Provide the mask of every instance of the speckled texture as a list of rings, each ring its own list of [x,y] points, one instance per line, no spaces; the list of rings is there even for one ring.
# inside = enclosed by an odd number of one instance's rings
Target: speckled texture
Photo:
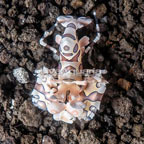
[[[121,1],[111,0],[108,1],[104,0],[83,0],[83,5],[82,5],[75,9],[71,5],[71,0],[44,0],[40,1],[32,0],[0,0],[0,143],[5,144],[9,143],[10,144],[41,144],[42,140],[45,138],[52,143],[65,144],[71,143],[76,144],[92,143],[101,144],[105,143],[112,144],[143,144],[144,142],[144,90],[143,86],[144,74],[144,23],[143,19],[144,8],[144,4],[143,0],[119,0]],[[100,19],[101,38],[92,51],[85,55],[83,60],[84,68],[94,68],[107,69],[108,73],[105,77],[109,82],[107,90],[103,98],[100,111],[97,114],[93,120],[88,123],[76,121],[73,125],[69,125],[61,122],[57,122],[53,120],[51,115],[46,112],[40,110],[32,104],[30,95],[35,83],[35,79],[33,75],[34,70],[45,66],[49,68],[57,68],[57,63],[52,57],[52,53],[47,49],[40,46],[38,42],[43,33],[43,31],[47,29],[54,23],[57,16],[65,14],[71,14],[77,16],[88,16],[92,18],[91,11],[95,9]],[[26,84],[21,84],[16,81],[12,74],[13,69],[18,67],[22,67],[27,71],[30,77],[30,82]],[[93,38],[95,33],[94,32],[90,33],[83,29],[79,31],[80,35],[87,35]],[[57,48],[59,47],[52,42],[53,37],[52,37],[46,41]],[[125,87],[117,82],[121,78],[125,83]],[[56,33],[60,33],[61,27],[56,30]],[[92,57],[91,61],[87,61],[89,57]],[[127,84],[131,84],[131,86],[127,88]]]

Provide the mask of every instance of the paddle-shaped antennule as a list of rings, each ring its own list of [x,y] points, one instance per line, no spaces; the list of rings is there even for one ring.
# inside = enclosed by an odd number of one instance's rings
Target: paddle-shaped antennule
[[[81,28],[88,25],[92,23],[92,19],[85,17],[80,17],[77,19],[78,27],[79,28]]]
[[[56,43],[57,43],[59,46],[62,38],[62,36],[58,34],[57,34],[55,38]]]
[[[61,23],[70,21],[75,18],[72,17],[74,16],[69,15],[67,16],[61,16],[57,17],[58,24],[59,23]]]
[[[90,42],[89,41],[89,37],[85,36],[84,36],[79,40],[79,44],[81,48],[83,48],[89,44]]]
[[[63,27],[67,27],[67,25],[68,25],[70,21],[74,21],[75,19],[74,20],[73,16],[69,16],[71,15],[67,16],[60,16],[57,18],[57,22],[61,24]]]

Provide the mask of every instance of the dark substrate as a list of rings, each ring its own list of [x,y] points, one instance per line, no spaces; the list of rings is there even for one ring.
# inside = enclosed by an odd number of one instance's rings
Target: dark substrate
[[[43,139],[45,143],[56,144],[54,143],[61,144],[104,144],[144,144],[144,1],[142,0],[57,0],[0,0],[0,144],[41,144]],[[89,53],[84,56],[84,68],[94,68],[107,69],[108,73],[104,76],[109,82],[107,89],[102,102],[100,111],[96,114],[95,118],[89,122],[77,121],[71,125],[61,122],[54,121],[49,113],[40,110],[32,104],[30,95],[35,83],[35,78],[33,75],[34,70],[43,66],[50,68],[57,68],[57,63],[52,57],[52,52],[49,50],[39,45],[39,40],[45,30],[52,26],[55,21],[57,16],[70,14],[76,16],[88,16],[92,18],[94,17],[90,14],[94,8],[96,10],[100,25],[101,38]],[[21,84],[16,81],[12,74],[13,69],[18,67],[23,67],[28,71],[30,78],[28,84]],[[80,35],[89,35],[91,39],[95,36],[95,32],[88,33],[84,30],[79,30]],[[57,30],[56,33],[61,33],[62,31]],[[48,41],[51,45],[55,45],[54,43]],[[14,106],[12,106],[12,101],[14,101]]]

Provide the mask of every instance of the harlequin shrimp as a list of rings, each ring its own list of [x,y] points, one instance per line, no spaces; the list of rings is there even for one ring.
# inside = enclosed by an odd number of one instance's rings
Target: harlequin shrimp
[[[60,16],[56,19],[56,23],[47,31],[45,31],[43,36],[40,40],[41,45],[48,48],[53,52],[56,57],[59,57],[59,62],[58,70],[53,69],[49,69],[45,67],[39,70],[36,70],[35,72],[37,79],[35,86],[32,92],[32,101],[34,105],[43,110],[47,111],[53,115],[53,119],[59,121],[63,121],[70,124],[74,122],[78,118],[79,120],[83,119],[87,121],[91,120],[95,115],[96,111],[100,109],[100,104],[104,93],[106,89],[106,85],[108,82],[101,75],[106,73],[106,70],[95,70],[93,75],[83,75],[82,70],[83,72],[82,59],[83,55],[88,52],[92,45],[97,42],[100,38],[100,29],[97,20],[96,16],[96,12],[93,12],[94,17],[96,22],[96,27],[97,33],[95,38],[90,45],[89,37],[83,36],[79,41],[77,35],[77,30],[92,23],[93,20],[91,18],[83,17],[76,18],[72,16]],[[44,39],[49,36],[53,33],[55,28],[59,23],[65,28],[64,32],[62,36],[57,34],[55,38],[56,43],[59,45],[59,56],[58,55],[58,51],[53,47],[44,42]],[[86,48],[84,47],[89,46]]]

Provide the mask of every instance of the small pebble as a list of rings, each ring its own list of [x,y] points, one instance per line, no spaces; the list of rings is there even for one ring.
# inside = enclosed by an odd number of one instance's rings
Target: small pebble
[[[5,15],[6,14],[6,10],[4,8],[0,8],[0,15]]]
[[[104,15],[105,13],[106,15],[107,9],[105,5],[106,4],[102,4],[100,5],[96,8],[96,14],[98,19],[99,17],[99,19],[103,17]]]
[[[29,77],[28,73],[24,68],[20,67],[15,69],[14,68],[13,73],[14,77],[16,78],[18,82],[23,84],[28,83]]]
[[[20,106],[18,112],[18,118],[25,126],[29,127],[33,127],[37,128],[41,125],[42,121],[42,117],[40,111],[34,107],[31,101],[27,100],[25,100]]]
[[[103,62],[104,61],[104,57],[102,55],[98,55],[98,60],[99,62]]]
[[[62,8],[62,10],[65,15],[69,15],[72,14],[73,10],[72,9],[65,6]]]
[[[2,52],[0,52],[0,62],[4,64],[7,64],[9,60],[10,57],[9,56],[5,50],[2,50]]]
[[[43,17],[45,15],[45,11],[46,7],[45,3],[41,3],[38,5],[38,9],[41,13]]]
[[[108,21],[107,16],[104,16],[100,21],[103,23],[107,23]]]
[[[132,84],[132,83],[122,78],[120,78],[117,82],[119,86],[127,91],[129,90]]]
[[[142,24],[144,24],[144,12],[140,18]]]
[[[93,8],[95,4],[94,3],[92,0],[87,0],[87,1],[83,8],[84,8],[85,12],[86,15],[92,8]]]
[[[55,1],[59,6],[61,4],[62,0],[55,0]]]
[[[144,59],[142,62],[142,68],[144,71]]]
[[[132,135],[136,137],[141,137],[141,134],[143,130],[144,126],[141,124],[134,124],[132,131]]]
[[[45,135],[42,140],[42,144],[54,144],[54,143],[51,137],[50,137],[46,135]]]
[[[74,9],[76,9],[83,6],[84,2],[83,4],[82,0],[72,0],[70,4]]]
[[[15,17],[17,13],[16,8],[15,6],[13,7],[12,8],[8,10],[8,13],[9,17]]]

